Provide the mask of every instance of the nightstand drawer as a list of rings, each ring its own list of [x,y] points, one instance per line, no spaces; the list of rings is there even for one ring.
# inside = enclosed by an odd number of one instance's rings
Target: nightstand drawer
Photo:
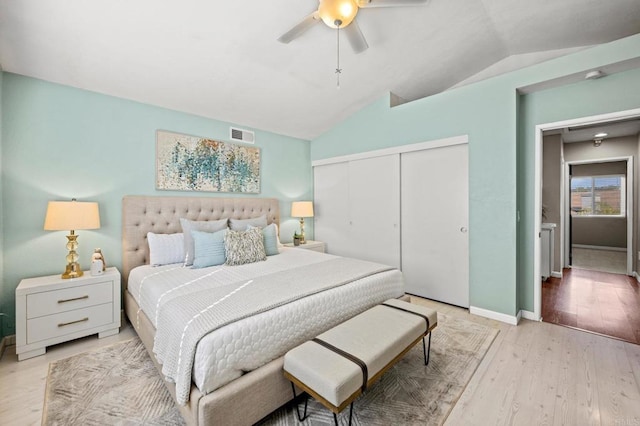
[[[27,320],[27,344],[28,344],[65,335],[111,323],[114,321],[113,315],[114,315],[112,302],[100,305],[90,307]]]
[[[27,318],[30,319],[44,316],[93,306],[111,302],[113,301],[113,285],[112,281],[106,281],[101,283],[86,285],[63,289],[41,292],[27,295],[26,299],[27,307]]]

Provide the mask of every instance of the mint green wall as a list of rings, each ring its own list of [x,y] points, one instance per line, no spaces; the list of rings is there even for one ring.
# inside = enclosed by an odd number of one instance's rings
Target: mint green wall
[[[226,196],[249,196],[253,195],[155,191],[155,131],[161,129],[228,141],[230,124],[12,74],[4,73],[2,84],[2,172],[4,228],[3,233],[5,248],[3,255],[5,267],[1,298],[2,310],[10,314],[10,321],[5,321],[5,333],[13,333],[14,291],[21,278],[62,272],[65,262],[65,232],[47,232],[42,229],[48,200],[76,198],[100,202],[102,228],[94,231],[79,231],[80,263],[86,268],[94,247],[101,247],[109,265],[121,266],[121,197],[128,194]],[[312,199],[312,177],[309,142],[297,139],[256,130],[256,146],[261,148],[262,190],[258,197],[273,197],[281,200],[282,239],[289,242],[299,222],[289,217],[290,200]]]
[[[529,259],[533,258],[534,202],[534,184],[535,125],[542,124],[624,110],[640,108],[640,68],[630,71],[612,75],[593,81],[587,81],[521,96],[521,125],[523,137],[519,142],[522,148],[519,160],[520,179],[518,189],[520,193],[531,195],[522,198],[520,227],[522,259]],[[534,311],[533,288],[534,283],[532,262],[523,262],[518,281],[524,283],[520,301],[522,309]]]
[[[311,149],[312,160],[353,153],[465,134],[469,134],[469,184],[470,204],[469,227],[470,251],[470,300],[472,305],[515,316],[516,302],[516,290],[514,285],[507,286],[502,284],[500,277],[509,277],[511,283],[515,282],[516,268],[516,254],[515,249],[505,251],[504,247],[515,247],[516,234],[515,221],[516,204],[514,183],[499,173],[486,173],[487,164],[492,164],[492,170],[498,163],[506,176],[515,176],[516,171],[515,118],[515,93],[507,87],[502,87],[493,81],[486,81],[479,84],[467,86],[451,92],[419,100],[390,109],[388,96],[358,113],[349,120],[312,142]],[[490,127],[483,124],[494,121],[495,116],[507,118],[501,126]],[[494,257],[501,257],[500,274],[496,273]],[[500,233],[483,223],[500,223]]]
[[[516,314],[516,289],[514,284],[516,273],[516,260],[515,243],[516,239],[515,216],[516,209],[515,188],[513,181],[505,176],[515,176],[516,171],[515,118],[515,92],[507,87],[502,87],[492,79],[481,83],[464,87],[454,91],[416,101],[390,109],[387,96],[362,111],[340,126],[312,142],[311,152],[312,160],[334,156],[467,134],[469,135],[469,179],[470,213],[469,217],[470,263],[470,299],[471,305],[512,315]],[[485,124],[494,121],[495,117],[507,117],[501,126],[490,127]],[[502,173],[486,173],[488,163],[494,171],[499,163]],[[485,226],[486,223],[499,223],[499,232],[494,228]],[[496,268],[496,256],[501,260],[498,274]],[[510,285],[503,283],[504,278],[508,280]]]
[[[533,199],[532,193],[518,195],[517,177],[532,168],[533,159],[528,150],[522,150],[523,162],[517,161],[521,140],[518,126],[519,104],[517,88],[640,56],[640,34],[470,85],[411,102],[391,109],[387,95],[311,142],[311,158],[314,160],[465,134],[469,135],[469,174],[470,302],[472,306],[515,316],[520,309],[524,293],[532,293],[534,288],[525,282],[520,287],[517,281],[522,275],[521,269],[530,268],[533,262],[531,242],[517,232],[530,226],[517,227],[517,208],[527,207]]]

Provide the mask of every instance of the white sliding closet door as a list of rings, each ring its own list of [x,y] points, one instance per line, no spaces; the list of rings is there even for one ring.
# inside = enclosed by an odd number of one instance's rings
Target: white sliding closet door
[[[385,156],[319,166],[314,167],[314,234],[316,240],[326,242],[327,253],[381,263],[400,268],[400,187],[399,154]]]
[[[348,184],[349,178],[349,167],[348,162],[344,162],[314,167],[314,240],[325,242],[327,253],[343,256],[350,256],[349,237],[349,188]]]
[[[468,144],[450,146],[411,152],[401,154],[401,177],[402,269],[406,284],[406,292],[464,307],[469,307],[468,220]]]
[[[400,269],[400,158],[398,154],[351,161],[349,163],[349,198],[351,257],[381,263],[395,267]]]

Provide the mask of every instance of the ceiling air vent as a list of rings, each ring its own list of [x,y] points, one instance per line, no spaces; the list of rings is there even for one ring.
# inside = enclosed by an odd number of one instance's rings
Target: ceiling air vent
[[[230,137],[232,141],[237,141],[254,144],[255,140],[255,135],[253,131],[251,131],[230,127]]]

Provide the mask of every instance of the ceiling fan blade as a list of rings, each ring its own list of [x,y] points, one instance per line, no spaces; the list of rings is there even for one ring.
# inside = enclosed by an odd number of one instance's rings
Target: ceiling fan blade
[[[291,29],[282,35],[277,39],[279,42],[287,44],[300,36],[307,31],[317,23],[321,22],[321,19],[317,11],[315,11],[309,15],[302,21]]]
[[[344,31],[349,42],[351,46],[356,54],[360,53],[364,51],[369,47],[367,42],[355,18],[349,25],[345,27]]]
[[[361,8],[389,7],[410,6],[415,6],[423,4],[427,4],[428,0],[357,0],[358,6]]]

